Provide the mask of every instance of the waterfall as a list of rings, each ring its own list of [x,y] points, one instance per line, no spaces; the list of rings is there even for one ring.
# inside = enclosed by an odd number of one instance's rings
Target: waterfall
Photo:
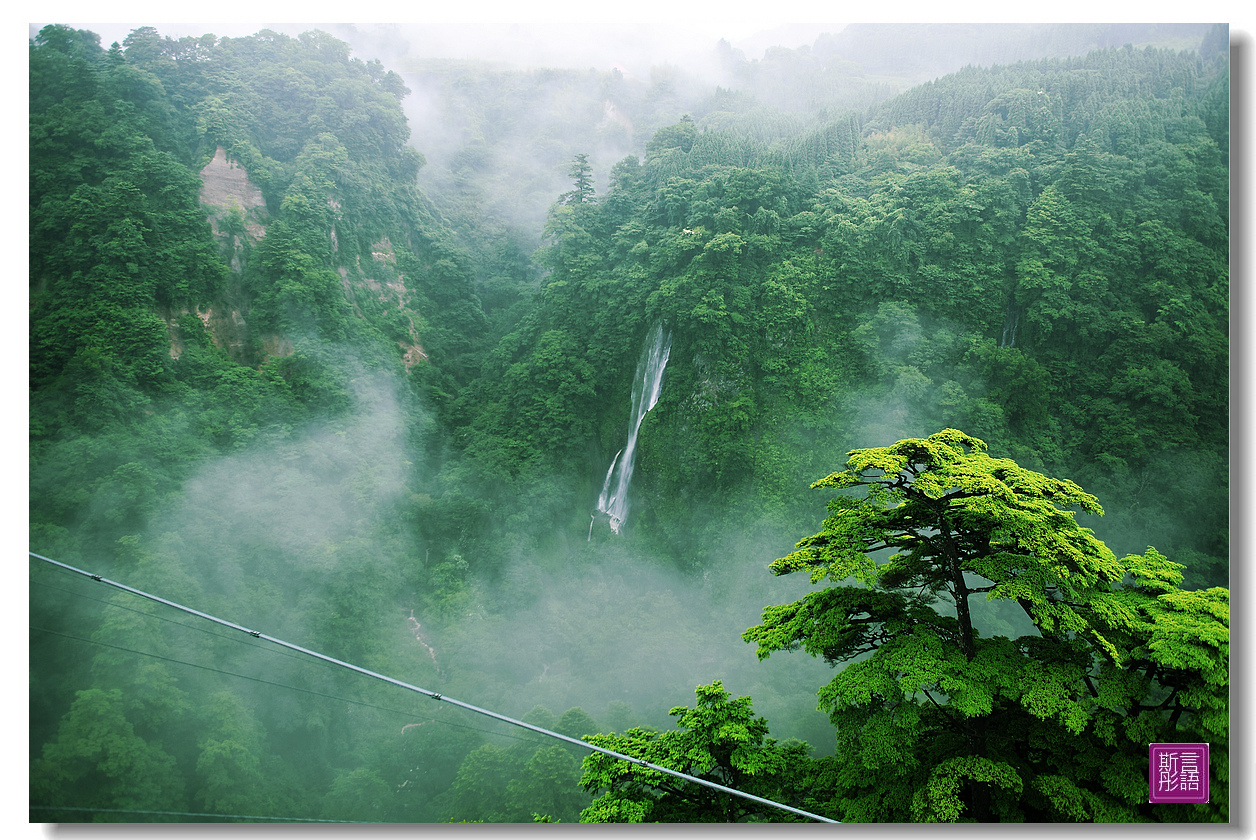
[[[1020,307],[1016,306],[1014,302],[1009,301],[1005,310],[1005,318],[1003,326],[1002,336],[999,347],[1014,347],[1019,323],[1020,311]]]
[[[608,511],[609,503],[609,493],[612,477],[620,456],[625,451],[621,449],[614,457],[605,477],[604,484],[598,499],[597,510],[604,512]]]
[[[607,473],[597,504],[597,511],[607,514],[613,533],[619,533],[628,512],[627,494],[635,463],[635,448],[638,432],[644,417],[656,404],[661,392],[663,374],[670,352],[671,339],[659,323],[652,329],[640,358],[634,379],[629,434],[625,447],[615,456]]]

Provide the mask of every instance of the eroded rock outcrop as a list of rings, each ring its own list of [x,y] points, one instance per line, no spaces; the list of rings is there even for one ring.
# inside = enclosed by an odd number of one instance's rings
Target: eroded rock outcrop
[[[200,196],[201,203],[217,212],[210,219],[236,208],[246,217],[246,225],[250,211],[265,210],[266,202],[260,189],[252,182],[243,166],[227,157],[225,149],[218,145],[214,157],[202,170],[200,174],[202,185]],[[255,220],[248,227],[249,234],[260,240],[264,234],[264,226]]]
[[[199,173],[202,184],[200,199],[230,270],[224,294],[218,299],[198,306],[194,314],[201,320],[216,346],[227,352],[233,360],[243,364],[258,365],[273,357],[289,355],[294,352],[292,341],[283,335],[253,334],[248,323],[248,301],[243,291],[242,278],[250,249],[265,237],[268,215],[265,197],[240,163],[231,159],[220,145],[211,161]],[[419,342],[415,313],[409,309],[410,302],[403,275],[398,272],[395,248],[387,236],[372,245],[370,259],[355,256],[348,264],[337,267],[346,297],[358,317],[365,317],[358,300],[362,294],[372,295],[388,310],[394,308],[406,316],[409,327],[406,339],[397,341],[406,370],[428,359]],[[162,312],[170,333],[172,358],[178,358],[185,348],[179,333],[178,321],[187,311]],[[332,240],[333,252],[339,254],[340,246],[334,225],[328,233]],[[339,219],[340,202],[332,195],[327,200]]]
[[[238,363],[256,364],[247,318],[247,302],[242,288],[241,279],[248,247],[261,240],[266,235],[267,209],[263,193],[251,180],[244,166],[228,157],[224,148],[219,145],[213,158],[200,172],[201,183],[200,200],[206,211],[213,232],[223,249],[230,271],[224,293],[216,300],[201,303],[193,313],[201,320],[214,343]],[[166,321],[171,341],[170,356],[177,359],[185,349],[177,322],[188,311],[169,311],[161,313]]]

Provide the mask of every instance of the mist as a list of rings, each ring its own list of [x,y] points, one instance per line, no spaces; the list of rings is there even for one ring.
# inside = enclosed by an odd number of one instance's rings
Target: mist
[[[626,702],[646,722],[666,727],[666,709],[691,701],[694,685],[723,678],[730,691],[753,695],[762,714],[778,713],[780,737],[815,737],[825,722],[808,693],[782,690],[785,685],[812,686],[829,668],[806,657],[777,657],[761,664],[739,634],[757,621],[764,605],[794,599],[809,588],[805,580],[774,579],[765,568],[785,547],[760,544],[752,534],[728,534],[727,544],[741,547],[715,570],[695,579],[601,531],[582,543],[579,534],[563,534],[552,552],[515,548],[494,576],[465,575],[440,603],[416,583],[415,567],[430,572],[450,559],[419,552],[406,523],[408,500],[433,486],[433,475],[406,443],[407,429],[417,418],[399,408],[397,383],[379,375],[354,380],[356,411],[330,424],[317,424],[280,443],[250,449],[210,462],[185,484],[179,506],[161,516],[139,542],[184,567],[219,616],[302,645],[324,627],[330,605],[342,604],[362,613],[360,632],[375,638],[352,640],[346,650],[323,652],[345,658],[392,644],[420,651],[410,630],[413,615],[433,653],[415,663],[419,673],[388,674],[517,717],[539,704],[559,712],[577,705],[599,718],[612,701]],[[467,556],[461,565],[479,569],[479,558]],[[376,603],[345,603],[348,597]]]
[[[333,197],[344,171],[327,164],[326,205],[354,220],[365,249],[333,226],[328,260],[344,260],[292,294],[345,290],[362,331],[340,344],[316,333],[289,336],[314,372],[283,370],[266,354],[204,363],[221,345],[152,365],[168,376],[130,405],[133,427],[104,434],[32,431],[31,487],[54,488],[61,472],[100,471],[47,506],[67,517],[31,528],[32,549],[184,605],[467,703],[554,729],[563,715],[599,732],[672,728],[671,708],[694,704],[694,688],[720,679],[733,697],[749,695],[776,739],[803,739],[814,756],[832,755],[838,738],[816,695],[834,669],[798,649],[761,660],[741,636],[768,608],[815,590],[805,573],[773,577],[767,566],[821,526],[829,493],[806,486],[843,466],[846,452],[957,427],[991,443],[991,454],[1079,483],[1102,498],[1110,515],[1093,529],[1119,553],[1152,544],[1206,561],[1202,526],[1174,508],[1194,492],[1203,522],[1225,460],[1204,443],[1158,452],[1132,473],[1102,462],[1065,475],[1057,423],[1030,424],[1005,396],[1011,375],[996,365],[981,319],[999,306],[961,297],[999,273],[966,275],[949,311],[929,289],[940,273],[889,270],[874,292],[859,248],[886,240],[880,217],[900,181],[942,208],[946,176],[925,183],[950,139],[872,121],[875,108],[898,93],[976,61],[996,62],[1035,42],[1031,28],[955,29],[954,49],[894,67],[862,48],[859,26],[713,17],[709,21],[576,23],[546,14],[536,20],[381,24],[148,23],[164,37],[324,31],[401,78],[409,147],[422,155],[413,217]],[[485,771],[525,736],[328,666],[182,625],[32,562],[30,609],[50,636],[32,636],[30,755],[39,791],[100,790],[105,803],[127,784],[92,769],[66,782],[100,719],[137,732],[146,779],[183,774],[187,807],[246,815],[312,808],[297,790],[330,791],[327,818],[372,819],[371,796],[416,796],[390,813],[424,821],[478,818],[449,792],[483,777],[484,801],[522,795],[524,753],[512,778]],[[642,420],[630,410],[640,337],[663,311],[679,321],[657,404]],[[63,341],[73,365],[45,399],[67,414],[110,403],[109,365],[75,355],[73,336]],[[640,423],[641,441],[622,531],[596,510],[615,453]],[[271,393],[275,417],[249,405],[191,445],[192,409],[172,397],[176,372],[200,406]],[[1012,602],[972,605],[982,635],[1036,635],[1036,628]],[[724,161],[686,166],[694,139],[740,136],[752,142],[704,150]],[[648,154],[675,196],[637,201]],[[277,180],[334,158],[328,155],[259,162]],[[1078,29],[1043,42],[1046,57],[1112,33]],[[596,202],[572,199],[575,156],[588,156]],[[202,314],[199,301],[152,327],[160,343]],[[1011,187],[980,205],[1023,221],[1027,213]],[[804,174],[733,184],[768,160]],[[139,24],[73,24],[120,44]],[[404,256],[401,236],[381,229],[398,218],[417,219]],[[352,175],[384,195],[382,167]],[[580,796],[575,752],[559,774]],[[1157,470],[1178,477],[1172,494],[1155,492]],[[245,283],[271,283],[259,257]],[[395,344],[431,363],[401,364]],[[597,219],[609,196],[621,216]],[[1169,43],[1197,36],[1164,30]]]
[[[435,556],[414,533],[416,505],[440,492],[440,479],[412,444],[414,433],[431,422],[400,380],[345,360],[353,409],[331,421],[317,421],[204,463],[129,543],[128,559],[117,567],[96,552],[81,561],[96,573],[303,647],[331,632],[343,644],[318,651],[510,716],[521,717],[538,705],[560,712],[578,706],[599,720],[668,728],[667,709],[692,702],[693,687],[722,678],[729,692],[754,696],[756,710],[772,721],[774,737],[807,739],[820,755],[830,751],[828,718],[815,710],[814,689],[828,678],[829,666],[805,656],[777,656],[761,663],[739,634],[759,620],[762,607],[795,599],[809,588],[805,579],[774,579],[765,567],[790,546],[752,533],[723,533],[719,566],[698,576],[678,571],[668,558],[652,556],[601,526],[589,538],[578,524],[546,540],[546,551],[522,543],[509,549],[490,575],[478,556]],[[213,655],[225,667],[305,684],[320,664],[274,663],[267,657],[228,648]],[[271,695],[252,691],[255,716],[264,719]]]

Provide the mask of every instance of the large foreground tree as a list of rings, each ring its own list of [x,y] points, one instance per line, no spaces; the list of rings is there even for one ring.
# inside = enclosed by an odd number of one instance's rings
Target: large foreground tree
[[[813,583],[832,583],[793,603],[764,609],[763,623],[746,631],[745,641],[757,643],[759,657],[799,648],[843,667],[818,694],[837,728],[838,750],[829,762],[833,794],[828,813],[844,821],[1227,820],[1228,810],[1228,590],[1181,591],[1181,567],[1153,550],[1118,560],[1092,532],[1076,523],[1073,509],[1101,515],[1099,502],[1071,481],[1052,479],[987,454],[985,442],[951,428],[928,437],[850,453],[846,468],[812,485],[855,491],[830,500],[822,529],[770,566],[774,573],[808,572]],[[1199,805],[1148,805],[1148,745],[1151,741],[1211,743],[1211,802]],[[1005,635],[1017,620],[1014,604],[1028,616],[1035,629],[1015,639]]]

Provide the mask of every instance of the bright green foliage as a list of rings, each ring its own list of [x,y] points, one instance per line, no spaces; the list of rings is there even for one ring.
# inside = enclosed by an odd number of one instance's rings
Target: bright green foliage
[[[790,793],[787,777],[802,770],[809,761],[806,745],[799,742],[781,743],[769,737],[766,719],[753,715],[750,697],[732,698],[719,681],[696,688],[696,707],[675,707],[668,713],[677,719],[677,729],[661,732],[635,727],[622,734],[585,736],[589,743],[775,801]],[[595,752],[585,757],[580,786],[593,793],[605,790],[581,814],[581,822],[700,822],[793,821],[797,819],[782,811]]]
[[[794,603],[764,609],[763,623],[746,631],[744,640],[757,643],[759,656],[799,648],[843,667],[818,697],[838,729],[834,808],[848,821],[1225,819],[1228,728],[1228,591],[1181,592],[1180,568],[1153,550],[1119,561],[1062,505],[1100,514],[1099,502],[1071,481],[1052,479],[987,454],[985,442],[950,428],[931,437],[851,452],[845,469],[812,485],[863,491],[833,498],[823,530],[771,565],[773,573],[809,572],[813,583],[834,583]],[[1146,744],[1151,741],[1209,741],[1219,767],[1211,805],[1184,812],[1146,806]],[[1039,632],[1015,639],[979,632],[984,613],[1004,599],[1016,602]],[[969,603],[979,593],[991,606]]]
[[[966,756],[961,758],[951,759],[936,766],[932,771],[926,787],[916,792],[912,802],[912,820],[919,822],[956,822],[965,808],[959,794],[964,778],[1006,789],[1012,798],[1021,794],[1022,784],[1020,777],[1010,765],[976,756]]]
[[[1182,568],[1150,547],[1144,555],[1125,558],[1133,584],[1092,600],[1087,611],[1093,624],[1109,627],[1109,635],[1119,644],[1124,664],[1124,681],[1116,684],[1148,692],[1145,699],[1132,692],[1136,711],[1167,711],[1169,724],[1197,734],[1194,739],[1224,746],[1228,741],[1229,639],[1229,590],[1217,587],[1201,591],[1178,590]],[[1139,725],[1128,719],[1119,722],[1129,732]],[[1115,727],[1119,721],[1109,718],[1106,725]],[[1154,682],[1160,689],[1153,691],[1148,684]]]
[[[1083,632],[1087,629],[1070,607],[1070,603],[1121,578],[1122,570],[1110,551],[1058,504],[1101,514],[1097,500],[1072,482],[1055,480],[1021,468],[1010,460],[988,457],[985,442],[949,428],[926,439],[908,439],[886,448],[852,451],[846,470],[817,481],[812,487],[866,488],[865,498],[838,497],[831,502],[822,532],[799,542],[797,551],[771,564],[774,574],[808,571],[813,583],[856,577],[869,586],[879,578],[887,588],[934,593],[949,591],[956,602],[960,649],[971,660],[975,654],[967,597],[970,592],[990,592],[992,598],[1014,598],[1044,629]],[[970,588],[963,573],[979,574],[994,585]],[[879,567],[869,554],[886,549],[899,551]]]

